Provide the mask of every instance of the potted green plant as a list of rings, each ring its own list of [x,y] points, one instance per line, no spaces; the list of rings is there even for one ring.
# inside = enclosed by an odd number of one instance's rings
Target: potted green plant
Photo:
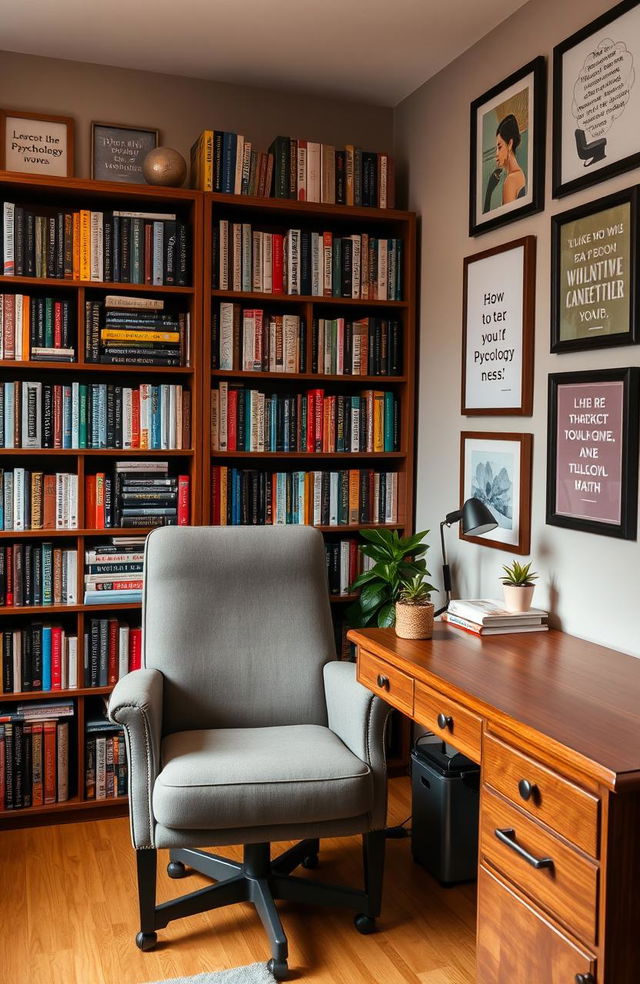
[[[433,636],[434,607],[430,599],[430,592],[434,588],[425,581],[425,573],[414,576],[401,587],[395,607],[396,620],[395,625],[396,634],[401,638],[412,639],[429,639]]]
[[[503,566],[504,575],[501,580],[503,585],[505,605],[506,609],[511,612],[526,612],[530,609],[535,586],[534,582],[539,577],[536,572],[531,571],[531,562],[524,565],[513,559],[512,564]]]
[[[363,553],[374,561],[374,566],[358,576],[350,587],[351,591],[361,591],[358,600],[350,606],[346,614],[348,624],[353,627],[377,626],[389,627],[394,625],[396,616],[395,605],[402,587],[412,578],[418,576],[423,578],[429,575],[424,557],[428,547],[423,541],[429,531],[423,531],[410,536],[400,537],[397,530],[379,529],[361,530],[361,535],[366,542],[362,549]],[[427,584],[426,591],[436,590]]]

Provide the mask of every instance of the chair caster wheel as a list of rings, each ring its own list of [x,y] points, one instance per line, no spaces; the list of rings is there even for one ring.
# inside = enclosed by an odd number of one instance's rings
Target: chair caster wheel
[[[313,870],[319,867],[319,859],[317,854],[313,854],[305,857],[302,862],[302,867],[309,870]]]
[[[354,916],[354,925],[358,932],[363,935],[368,935],[373,933],[376,929],[375,919],[365,914],[361,913]]]
[[[286,980],[289,973],[288,965],[286,960],[277,960],[273,958],[267,962],[267,969],[273,976],[278,981]]]
[[[149,933],[145,933],[139,932],[136,936],[135,941],[137,946],[140,950],[145,952],[153,950],[157,942],[157,935],[155,932]]]
[[[170,861],[167,866],[167,873],[170,878],[175,879],[184,878],[187,874],[187,870],[184,864],[179,861]]]

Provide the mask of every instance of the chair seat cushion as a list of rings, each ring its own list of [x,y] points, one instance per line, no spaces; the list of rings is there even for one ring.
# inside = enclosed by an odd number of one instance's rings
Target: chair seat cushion
[[[159,824],[176,829],[222,829],[350,818],[368,813],[373,807],[373,784],[369,767],[352,753],[332,731],[320,725],[296,725],[261,728],[219,729],[177,732],[162,741],[161,769],[153,788],[153,812]]]

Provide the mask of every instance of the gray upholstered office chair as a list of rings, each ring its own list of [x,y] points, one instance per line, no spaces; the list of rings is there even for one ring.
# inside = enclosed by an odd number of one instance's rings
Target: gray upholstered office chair
[[[156,945],[156,931],[175,919],[240,901],[253,902],[269,936],[273,957],[268,966],[279,980],[287,975],[287,943],[274,898],[355,908],[357,930],[371,933],[381,904],[386,808],[386,782],[383,735],[388,709],[355,680],[355,665],[336,660],[327,589],[325,557],[321,533],[306,527],[176,528],[155,530],[147,539],[143,612],[144,668],[125,676],[115,687],[110,704],[110,717],[123,725],[128,752],[131,834],[137,857],[140,922],[136,943],[144,951]],[[296,865],[316,866],[320,838],[362,833],[365,890],[346,889],[291,876]],[[213,878],[217,884],[160,905],[155,904],[157,848],[170,849],[169,875],[182,878],[188,866]],[[244,844],[242,865],[197,849],[228,844]],[[302,838],[301,842],[272,861],[269,842]]]

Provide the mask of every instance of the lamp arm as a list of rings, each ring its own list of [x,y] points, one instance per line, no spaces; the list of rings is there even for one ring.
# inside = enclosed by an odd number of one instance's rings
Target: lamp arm
[[[451,575],[447,557],[446,546],[444,532],[444,528],[451,525],[446,519],[440,523],[440,534],[443,563],[442,569],[443,575],[443,583],[446,601],[445,605],[434,613],[436,617],[446,611],[451,599]]]

